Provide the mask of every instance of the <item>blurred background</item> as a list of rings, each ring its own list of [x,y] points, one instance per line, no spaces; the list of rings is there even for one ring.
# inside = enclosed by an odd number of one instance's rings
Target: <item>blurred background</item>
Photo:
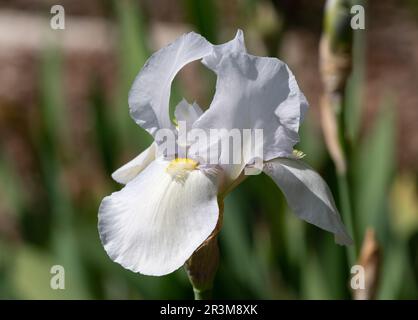
[[[321,128],[320,96],[322,91],[317,53],[322,32],[324,1],[290,0],[0,0],[0,299],[185,299],[194,297],[184,269],[163,277],[147,277],[131,273],[109,259],[100,242],[97,231],[97,213],[102,198],[121,187],[111,180],[110,174],[149,145],[151,138],[129,118],[127,97],[132,81],[150,54],[185,32],[194,30],[215,44],[231,40],[239,28],[244,29],[246,44],[251,55],[275,56],[288,63],[311,106],[301,130],[301,142],[297,147],[308,155],[305,158],[327,180],[339,207],[341,201],[335,168],[325,145]],[[366,29],[353,32],[353,69],[345,91],[346,125],[353,145],[349,155],[349,185],[357,259],[371,265],[376,279],[376,299],[418,299],[418,0],[355,1],[366,7]],[[224,226],[219,236],[221,261],[214,286],[214,297],[260,299],[352,299],[350,266],[345,249],[334,244],[332,235],[297,219],[288,208],[280,191],[265,174],[246,180],[225,200]],[[214,92],[216,77],[199,63],[193,63],[182,70],[174,82],[170,103],[175,104],[183,97],[207,109]],[[52,30],[50,27],[51,5],[60,4],[65,7],[65,30]],[[65,290],[52,290],[50,287],[51,265],[65,266]],[[373,257],[358,258],[367,229],[374,228]]]

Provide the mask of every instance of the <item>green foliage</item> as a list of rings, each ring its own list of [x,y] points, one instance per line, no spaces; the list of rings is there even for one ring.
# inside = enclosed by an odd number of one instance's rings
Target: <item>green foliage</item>
[[[354,178],[353,176],[356,203],[354,210],[356,214],[357,232],[362,235],[367,227],[373,227],[380,231],[385,227],[387,216],[386,212],[388,205],[387,193],[388,194],[394,170],[395,161],[394,157],[395,151],[395,130],[396,126],[393,111],[394,107],[392,103],[388,105],[384,106],[380,110],[377,121],[369,134],[364,140],[358,149],[354,163]],[[383,237],[383,234],[378,235]]]

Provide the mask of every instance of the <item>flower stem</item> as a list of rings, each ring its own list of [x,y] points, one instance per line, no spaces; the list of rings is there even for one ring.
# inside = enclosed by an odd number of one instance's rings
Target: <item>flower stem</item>
[[[347,80],[351,72],[352,64],[352,29],[350,23],[350,1],[346,0],[327,0],[324,15],[324,26],[320,44],[320,70],[324,88],[324,92],[321,101],[322,121],[322,125],[327,146],[336,167],[341,214],[349,232],[353,238],[354,244],[346,249],[349,268],[355,264],[357,254],[356,247],[356,241],[353,217],[349,178],[351,154],[350,142],[347,138],[348,136],[345,119],[347,108],[345,98]]]
[[[347,257],[349,263],[349,267],[354,266],[356,259],[356,242],[353,224],[349,187],[346,173],[337,173],[338,179],[338,187],[340,202],[341,212],[348,231],[353,238],[353,245],[346,247]]]
[[[201,290],[194,288],[193,287],[194,295],[194,300],[211,300],[212,298],[212,289]]]
[[[353,245],[347,247],[347,255],[349,266],[350,267],[356,264],[357,258],[357,248],[356,235],[353,218],[352,201],[353,201],[351,192],[350,183],[348,179],[351,168],[351,147],[347,132],[346,119],[346,113],[347,109],[345,105],[345,92],[339,94],[339,117],[339,133],[341,148],[344,156],[345,170],[342,171],[337,169],[338,183],[338,187],[341,206],[341,213],[353,240]]]

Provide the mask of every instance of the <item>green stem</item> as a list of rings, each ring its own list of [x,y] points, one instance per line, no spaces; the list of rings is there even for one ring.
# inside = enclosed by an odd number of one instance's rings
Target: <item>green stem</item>
[[[348,182],[346,173],[337,173],[338,177],[338,187],[340,202],[342,216],[347,228],[349,233],[353,238],[353,245],[346,247],[347,258],[349,263],[349,268],[355,264],[356,260],[356,241],[355,237],[353,221],[352,216],[352,212],[350,200],[350,195]]]
[[[357,259],[356,240],[356,235],[354,227],[353,214],[351,202],[352,201],[349,182],[348,179],[349,170],[351,169],[350,163],[351,155],[351,151],[350,144],[347,138],[346,123],[345,119],[346,113],[344,93],[340,93],[337,100],[339,104],[338,108],[339,112],[338,123],[339,121],[339,129],[340,143],[343,154],[345,165],[345,169],[342,173],[337,171],[339,195],[340,198],[342,215],[347,228],[353,239],[353,245],[347,247],[346,251],[349,265],[349,269],[355,264]]]
[[[198,290],[200,289],[193,288],[194,294],[194,299],[197,300],[211,300],[212,298],[212,289],[202,290]]]

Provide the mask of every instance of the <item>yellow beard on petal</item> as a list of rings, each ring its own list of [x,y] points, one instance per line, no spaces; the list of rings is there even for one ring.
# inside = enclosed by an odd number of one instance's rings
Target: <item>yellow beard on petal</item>
[[[176,181],[180,182],[184,182],[187,178],[188,174],[192,171],[196,169],[199,164],[199,163],[194,160],[187,158],[176,158],[170,162],[166,169],[166,172],[172,176]]]

